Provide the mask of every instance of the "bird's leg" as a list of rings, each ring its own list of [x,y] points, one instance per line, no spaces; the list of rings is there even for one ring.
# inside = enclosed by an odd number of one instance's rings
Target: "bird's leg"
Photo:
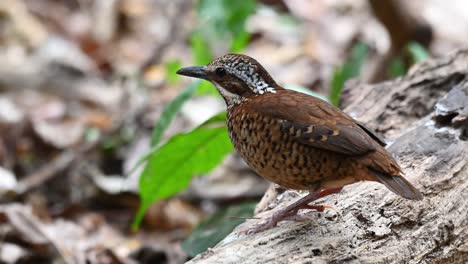
[[[265,219],[265,223],[260,224],[252,228],[240,232],[242,233],[251,234],[261,232],[267,230],[276,226],[278,222],[283,220],[286,218],[291,217],[296,215],[300,209],[314,209],[322,213],[326,208],[330,208],[329,206],[323,205],[309,205],[309,203],[325,196],[333,194],[338,193],[342,190],[341,186],[340,188],[327,189],[317,192],[310,192],[305,196],[282,209],[276,212],[269,218]]]

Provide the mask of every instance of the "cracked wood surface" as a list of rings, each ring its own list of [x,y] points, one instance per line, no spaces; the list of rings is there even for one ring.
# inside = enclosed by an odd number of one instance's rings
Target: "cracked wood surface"
[[[321,199],[319,203],[333,206],[337,211],[330,210],[324,213],[308,211],[302,213],[311,220],[302,223],[284,221],[276,228],[253,235],[239,235],[238,231],[254,225],[260,220],[252,219],[239,226],[217,246],[198,256],[188,263],[200,263],[468,263],[468,257],[468,48],[442,58],[427,61],[412,69],[406,77],[374,85],[351,84],[345,95],[348,104],[345,111],[386,137],[391,144],[388,148],[400,164],[409,180],[424,194],[423,201],[411,201],[398,197],[378,183],[359,183],[345,187],[342,193]],[[256,216],[264,217],[297,199],[297,192],[287,191],[273,198],[274,208]]]

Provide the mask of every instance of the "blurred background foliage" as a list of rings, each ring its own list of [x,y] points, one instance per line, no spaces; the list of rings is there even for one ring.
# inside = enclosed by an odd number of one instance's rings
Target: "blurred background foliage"
[[[129,257],[142,263],[179,263],[215,245],[246,217],[252,216],[255,205],[269,185],[249,169],[232,150],[225,124],[226,116],[223,100],[208,82],[182,78],[175,73],[180,67],[206,64],[225,53],[245,53],[259,60],[282,86],[326,100],[339,107],[347,105],[346,83],[351,80],[370,83],[403,76],[415,64],[466,45],[468,41],[463,37],[468,27],[466,1],[458,0],[447,6],[440,0],[412,2],[396,0],[379,1],[369,0],[249,0],[241,1],[219,0],[5,0],[0,2],[0,163],[0,194],[5,207],[0,210],[1,215],[22,214],[36,229],[48,224],[51,236],[35,241],[33,234],[22,232],[26,224],[7,217],[2,220],[12,231],[5,241],[19,261],[27,259],[35,263],[70,258],[56,252],[74,252],[73,257],[89,257],[92,250],[110,249],[104,254],[116,262]],[[84,235],[62,230],[61,219]],[[59,248],[43,253],[38,245]],[[4,259],[1,255],[0,262],[15,263]],[[74,241],[69,245],[58,241]]]

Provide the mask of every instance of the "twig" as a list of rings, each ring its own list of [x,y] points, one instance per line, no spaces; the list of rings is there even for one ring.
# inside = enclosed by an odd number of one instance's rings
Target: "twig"
[[[35,234],[37,238],[51,243],[65,263],[72,264],[76,263],[68,253],[67,255],[66,249],[62,248],[58,241],[50,236],[47,232],[42,225],[30,211],[24,210],[24,206],[11,206],[6,208],[5,212],[10,222],[14,227],[25,235]]]
[[[80,156],[92,149],[93,149],[96,143],[92,144],[88,144],[84,146],[77,150],[66,150],[59,154],[60,155],[37,171],[25,177],[18,183],[17,190],[17,194],[23,194],[39,186],[45,182],[51,179],[55,176],[61,171],[65,170],[70,164]]]

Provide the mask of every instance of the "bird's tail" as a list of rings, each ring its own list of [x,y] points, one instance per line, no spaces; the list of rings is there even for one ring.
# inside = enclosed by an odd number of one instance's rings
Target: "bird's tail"
[[[422,194],[409,182],[401,175],[395,176],[389,175],[373,169],[368,169],[378,180],[380,182],[393,192],[407,199],[414,200],[422,200],[423,198]]]

